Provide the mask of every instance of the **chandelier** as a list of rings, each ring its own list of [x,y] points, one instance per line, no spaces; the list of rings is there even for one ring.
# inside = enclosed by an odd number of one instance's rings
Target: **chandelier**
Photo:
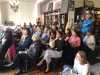
[[[15,10],[14,11],[14,12],[18,12],[19,6],[19,1],[13,0],[11,2],[10,0],[10,5],[11,9]]]

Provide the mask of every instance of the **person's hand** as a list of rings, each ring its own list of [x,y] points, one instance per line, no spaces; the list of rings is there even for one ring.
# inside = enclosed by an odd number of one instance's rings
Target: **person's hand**
[[[21,44],[21,43],[17,43],[19,47]]]
[[[46,47],[47,50],[48,48],[48,46],[44,46]]]
[[[72,73],[68,74],[71,75],[75,75]]]
[[[83,42],[84,45],[87,45],[85,44],[87,43]]]
[[[78,43],[74,42],[74,44],[73,42],[74,46]]]
[[[87,25],[85,24],[83,24],[83,27]]]
[[[44,41],[40,42],[44,44]]]
[[[74,43],[71,43],[70,46],[73,47],[74,47]]]
[[[100,43],[100,40],[99,41]]]
[[[31,54],[27,51],[25,51],[25,54]]]
[[[19,48],[16,48],[17,51],[19,51]]]
[[[16,39],[16,41],[19,41],[21,39]]]

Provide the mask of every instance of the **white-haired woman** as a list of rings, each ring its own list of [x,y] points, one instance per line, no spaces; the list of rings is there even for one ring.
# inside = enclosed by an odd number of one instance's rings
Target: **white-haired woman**
[[[46,37],[48,29],[46,28],[45,27],[44,32],[41,37],[41,41],[42,40]]]
[[[14,65],[16,63],[18,63],[19,71],[13,75],[18,75],[23,73],[23,66],[22,68],[24,60],[35,60],[33,59],[37,58],[37,54],[40,49],[39,50],[40,42],[40,36],[37,34],[33,34],[32,39],[33,41],[29,49],[28,50],[23,52],[24,54],[17,53],[16,57],[15,58],[11,64],[5,65],[5,67],[10,67]]]

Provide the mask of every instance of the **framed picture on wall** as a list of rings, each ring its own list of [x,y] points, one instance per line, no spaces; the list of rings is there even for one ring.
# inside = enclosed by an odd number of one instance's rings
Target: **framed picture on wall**
[[[52,11],[53,9],[53,3],[50,3],[48,7],[48,11]]]
[[[69,11],[74,11],[75,5],[75,1],[70,1],[69,4]]]
[[[61,3],[62,1],[55,3],[55,6],[54,10],[61,9]]]

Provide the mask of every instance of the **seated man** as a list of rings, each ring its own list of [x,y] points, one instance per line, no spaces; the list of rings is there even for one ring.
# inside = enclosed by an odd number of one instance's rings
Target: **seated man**
[[[31,35],[32,33],[33,35],[33,31],[34,31],[32,27],[32,25],[29,25]]]
[[[24,43],[20,46],[17,48],[15,49],[18,51],[24,51],[26,49],[24,48],[29,48],[30,45],[32,40],[31,41],[30,31],[28,27],[27,30],[26,28],[24,32],[25,38]]]
[[[23,68],[22,68],[24,60],[34,60],[39,57],[42,51],[40,48],[41,48],[40,40],[40,36],[37,34],[33,34],[32,41],[33,39],[33,41],[29,49],[27,50],[29,51],[24,51],[24,54],[17,53],[17,54],[15,58],[11,64],[5,65],[5,67],[10,67],[14,65],[14,64],[18,62],[19,71],[13,75],[18,75],[23,73]]]
[[[54,26],[53,24],[52,29],[56,31],[56,34],[58,32],[55,25]]]

